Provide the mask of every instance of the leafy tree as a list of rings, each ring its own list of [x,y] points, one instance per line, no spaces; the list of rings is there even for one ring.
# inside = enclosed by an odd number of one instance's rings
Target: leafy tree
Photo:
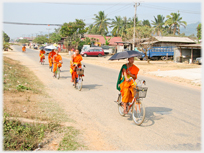
[[[78,48],[79,43],[85,32],[86,33],[88,31],[88,27],[86,28],[85,29],[85,24],[82,20],[76,19],[76,21],[74,22],[64,23],[60,30],[60,35],[63,37],[67,37],[64,42],[65,45],[68,50],[69,47],[73,47]]]
[[[98,29],[97,28],[96,26],[95,28],[93,24],[91,24],[88,28],[88,34],[97,34]]]
[[[56,43],[58,43],[61,39],[61,38],[60,34],[54,33],[52,33],[50,37],[51,42]]]
[[[115,16],[115,19],[112,19],[112,22],[110,28],[113,28],[111,33],[112,33],[113,36],[120,36],[120,32],[123,26],[123,21],[121,17],[119,16]]]
[[[197,37],[200,41],[202,37],[201,38],[202,34],[202,30],[201,27],[202,29],[202,24],[200,23],[197,27]]]
[[[151,27],[151,25],[149,21],[150,20],[143,20],[142,23],[143,26],[147,25],[147,26]]]
[[[103,35],[107,35],[108,31],[108,25],[111,23],[107,22],[111,19],[107,18],[107,15],[105,15],[104,11],[99,11],[98,15],[96,14],[94,14],[95,18],[92,18],[96,21],[94,23],[94,27],[96,27],[98,29],[97,34]]]
[[[177,13],[171,13],[171,14],[166,16],[167,20],[166,19],[165,25],[168,25],[170,29],[174,30],[173,31],[173,35],[177,34],[176,33],[180,34],[180,26],[183,26],[185,28],[187,25],[186,21],[182,21],[182,17],[180,17],[180,13],[179,12]]]
[[[158,36],[162,33],[163,27],[165,23],[164,20],[166,18],[161,15],[157,15],[157,19],[154,15],[154,21],[152,21],[152,24],[155,29],[155,33],[156,32]]]
[[[27,43],[31,43],[26,39],[20,39],[19,42],[24,44]]]
[[[146,58],[148,59],[147,56],[147,51],[151,49],[152,45],[152,43],[151,43],[154,39],[153,35],[154,29],[146,25],[147,26],[139,26],[135,27],[135,33],[136,43],[137,41],[136,46],[137,48],[144,53]],[[129,39],[133,37],[133,34],[134,28],[130,28],[128,29],[127,30],[127,36]],[[148,39],[145,44],[142,44],[143,41],[141,41],[145,38]],[[149,59],[148,62],[149,64]]]
[[[10,41],[10,37],[3,31],[3,41],[8,42]]]
[[[45,36],[38,36],[40,37],[36,37],[33,41],[35,43],[39,44],[43,44],[48,42],[49,44],[49,41],[47,37]]]

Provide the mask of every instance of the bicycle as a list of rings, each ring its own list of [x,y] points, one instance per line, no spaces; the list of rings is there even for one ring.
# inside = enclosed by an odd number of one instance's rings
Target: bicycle
[[[60,70],[57,64],[57,68],[55,72],[55,76],[58,80],[60,77]],[[53,68],[53,63],[52,66]]]
[[[142,124],[145,118],[145,107],[141,99],[146,97],[148,87],[142,87],[142,85],[146,85],[146,81],[145,80],[141,80],[137,79],[137,80],[140,85],[137,85],[135,89],[134,87],[134,97],[131,103],[127,103],[126,108],[126,109],[128,113],[131,109],[132,115],[133,121],[134,121],[137,126],[138,124],[138,126]],[[122,100],[122,96],[121,93],[119,93],[117,101],[119,114],[122,116],[125,116],[124,111],[123,102],[120,100]]]
[[[80,92],[82,88],[82,86],[83,78],[82,78],[84,74],[84,69],[85,65],[82,65],[82,68],[80,68],[76,67],[76,73],[77,71],[78,78],[74,78],[74,87],[78,89]]]
[[[41,56],[43,58],[40,59],[41,65],[44,65],[45,59],[44,57],[43,59],[44,55],[43,53]]]

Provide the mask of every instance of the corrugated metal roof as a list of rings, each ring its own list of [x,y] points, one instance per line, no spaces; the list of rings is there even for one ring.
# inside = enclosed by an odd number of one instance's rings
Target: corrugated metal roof
[[[202,44],[183,44],[181,45],[177,45],[180,47],[194,47],[201,48],[202,46]]]
[[[186,43],[196,43],[196,42],[190,39],[191,38],[183,37],[169,37],[159,36],[155,36],[155,40],[156,39],[160,42],[171,42]]]

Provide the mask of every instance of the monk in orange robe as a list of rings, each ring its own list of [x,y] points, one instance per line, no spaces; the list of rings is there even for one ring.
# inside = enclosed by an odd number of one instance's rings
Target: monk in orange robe
[[[134,62],[134,57],[130,57],[132,58],[128,58],[129,63],[123,65],[119,74],[117,85],[117,89],[120,90],[122,97],[122,101],[124,105],[124,113],[127,114],[126,105],[128,102],[132,102],[132,101],[134,97],[134,91],[133,91],[136,86],[134,82],[137,77],[138,71],[139,73],[139,68],[133,64]],[[133,80],[129,78],[131,78],[132,76]]]
[[[58,66],[59,70],[61,66],[62,68],[62,63],[63,63],[61,55],[59,55],[59,51],[57,50],[56,49],[56,53],[53,57],[53,72],[54,76],[53,77],[55,76],[55,72],[57,69]]]
[[[40,63],[44,58],[45,60],[45,55],[44,57],[45,51],[42,49],[41,49],[39,54],[40,58]]]
[[[24,52],[26,51],[26,47],[24,45],[22,48],[23,53]]]
[[[53,48],[52,50],[48,55],[49,68],[51,68],[52,67],[53,57],[56,53]]]
[[[78,76],[76,70],[77,65],[79,69],[80,67],[81,69],[81,62],[83,59],[81,55],[79,54],[79,50],[77,50],[76,49],[75,54],[72,55],[70,63],[70,72],[72,76],[72,78],[71,82],[74,82],[74,79],[77,78],[78,78]]]

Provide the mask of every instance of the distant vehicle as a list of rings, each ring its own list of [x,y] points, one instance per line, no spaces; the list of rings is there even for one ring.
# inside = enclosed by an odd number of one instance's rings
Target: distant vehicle
[[[38,49],[42,50],[43,49],[44,50],[46,46],[42,46]]]
[[[48,55],[52,50],[53,49],[44,48],[45,54],[46,55]]]
[[[85,57],[90,56],[96,56],[101,57],[105,55],[104,52],[104,50],[100,47],[92,47],[87,51],[82,51],[80,54]]]
[[[198,64],[202,64],[202,57],[198,57],[197,59],[196,57],[196,63]]]
[[[148,58],[153,60],[166,59],[167,55],[169,60],[170,59],[173,58],[174,54],[174,47],[172,46],[163,46],[161,47],[152,47],[149,51],[148,49],[147,54]],[[144,54],[140,59],[141,60],[143,60],[145,56]]]

